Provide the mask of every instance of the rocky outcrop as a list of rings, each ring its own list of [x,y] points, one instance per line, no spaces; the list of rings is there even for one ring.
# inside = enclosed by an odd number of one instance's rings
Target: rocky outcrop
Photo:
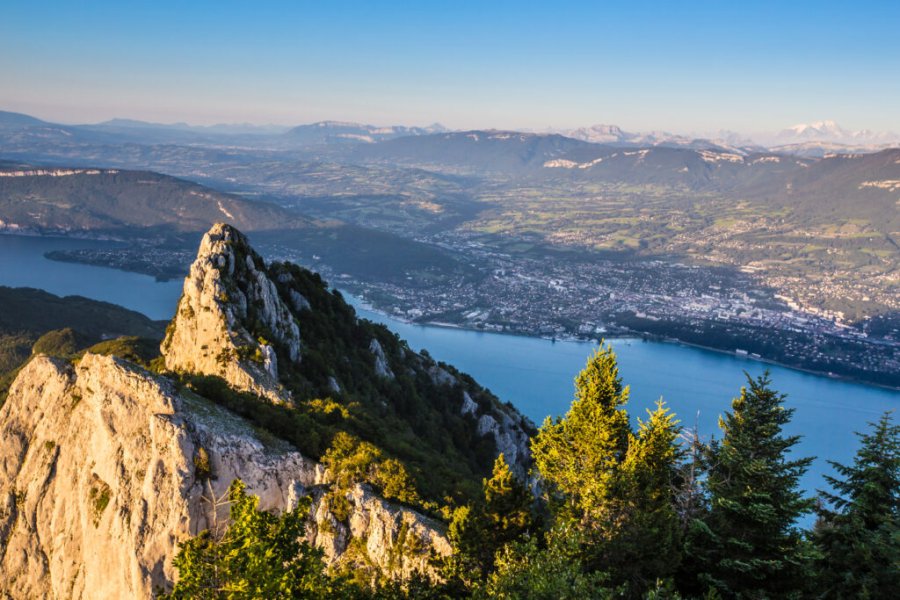
[[[490,402],[488,407],[484,408],[475,401],[467,390],[463,389],[459,414],[472,417],[476,421],[477,433],[482,436],[491,436],[499,453],[503,454],[504,458],[515,474],[525,482],[528,478],[532,461],[531,456],[529,431],[534,429],[533,424],[523,415],[510,405],[503,405],[497,402]],[[427,371],[434,385],[447,386],[463,385],[458,377],[441,366],[434,364],[429,367]]]
[[[175,416],[175,399],[169,387],[110,360],[87,356],[77,368],[60,361],[37,356],[18,376],[0,413],[0,506],[0,588],[14,598],[148,597],[153,585],[164,583],[172,574],[171,559],[177,539],[190,531],[191,464],[192,444],[182,421]]]
[[[479,434],[492,436],[499,453],[503,454],[506,461],[523,480],[527,477],[527,467],[531,462],[529,438],[524,429],[524,424],[521,420],[517,421],[515,417],[522,418],[517,412],[513,416],[501,409],[491,414],[486,413],[479,416],[477,425]]]
[[[301,337],[297,316],[311,308],[309,300],[292,286],[293,276],[286,270],[267,271],[265,262],[250,246],[245,236],[231,226],[217,223],[204,237],[196,259],[184,284],[184,291],[162,347],[166,368],[178,372],[221,377],[235,389],[251,392],[275,402],[290,402],[290,392],[279,383],[279,373],[292,365],[278,365],[280,359],[296,365],[300,360]],[[474,418],[478,433],[492,438],[516,473],[524,477],[530,467],[529,432],[534,427],[517,410],[494,401],[477,403],[467,389],[467,385],[456,374],[421,355],[407,357],[419,368],[425,369],[435,386],[460,386],[464,393],[459,413]],[[387,353],[378,339],[372,338],[367,349],[373,358],[373,375],[385,379],[395,379]],[[344,382],[330,374],[326,379],[325,393],[339,395],[344,393]]]
[[[332,563],[342,560],[354,561],[361,567],[374,567],[376,571],[407,579],[415,573],[434,574],[428,557],[446,557],[452,553],[452,548],[443,532],[442,525],[415,512],[396,506],[374,494],[367,486],[358,484],[345,493],[350,506],[350,518],[345,522],[338,521],[329,510],[321,495],[314,495],[313,516],[307,528],[310,538],[323,549],[327,560]]]
[[[273,343],[277,342],[284,351],[285,359],[294,362],[300,361],[300,332],[292,312],[280,297],[274,284],[267,276],[263,259],[251,248],[245,236],[231,226],[218,223],[203,237],[197,257],[184,283],[183,294],[162,346],[166,366],[169,370],[221,377],[236,389],[251,392],[277,402],[289,401],[289,393],[280,385],[278,360]],[[302,305],[305,300],[299,294],[295,303]]]
[[[169,587],[175,576],[172,564],[178,541],[210,526],[213,520],[211,504],[203,496],[222,495],[232,480],[239,476],[260,499],[260,508],[279,511],[294,507],[298,498],[309,493],[316,499],[308,531],[310,540],[323,548],[331,561],[354,559],[349,550],[364,554],[354,558],[402,573],[428,572],[430,555],[450,552],[439,525],[413,511],[389,504],[361,485],[348,491],[351,509],[348,521],[339,523],[321,501],[329,478],[324,468],[281,442],[262,441],[247,422],[191,392],[177,392],[173,384],[119,359],[88,354],[76,365],[38,355],[18,375],[0,412],[0,590],[11,598],[103,598],[150,597],[155,587]],[[204,479],[207,467],[195,459],[208,456],[211,479]]]
[[[516,473],[525,478],[529,467],[528,432],[534,428],[526,418],[450,366],[435,363],[426,353],[417,353],[386,331],[360,322],[336,292],[328,292],[320,277],[293,265],[277,263],[269,269],[240,232],[226,225],[215,225],[205,236],[161,348],[166,368],[178,375],[183,387],[120,359],[87,354],[76,364],[37,355],[19,374],[0,412],[0,597],[106,598],[149,597],[153,589],[170,587],[176,575],[172,565],[178,542],[205,529],[218,528],[228,517],[209,500],[223,496],[233,479],[241,479],[263,510],[290,511],[304,495],[313,499],[307,533],[310,542],[322,548],[327,559],[403,578],[417,571],[436,576],[431,558],[452,552],[442,525],[411,509],[388,502],[363,483],[338,489],[331,486],[332,473],[294,448],[191,390],[210,383],[180,376],[218,376],[234,389],[299,408],[310,389],[353,402],[361,390],[404,390],[388,380],[412,383],[433,414],[464,430],[471,442],[488,435]],[[379,415],[404,399],[387,393],[375,397]],[[301,363],[301,319],[307,328],[307,361]],[[280,379],[297,392],[296,403]],[[333,512],[338,493],[346,499]]]
[[[467,391],[463,391],[463,402],[460,411],[461,415],[475,415],[477,411],[478,406]]]
[[[394,375],[388,364],[383,348],[376,338],[371,340],[369,347],[369,349],[375,357],[375,371],[378,376],[390,379],[394,379]]]

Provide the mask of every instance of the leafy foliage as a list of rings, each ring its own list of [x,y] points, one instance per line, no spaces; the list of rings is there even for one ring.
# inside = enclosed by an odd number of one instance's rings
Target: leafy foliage
[[[68,358],[87,346],[99,342],[106,337],[123,335],[142,336],[155,339],[162,336],[163,326],[136,312],[111,304],[74,296],[62,298],[43,291],[29,288],[12,288],[0,286],[0,345],[0,406],[4,402],[10,386],[19,370],[35,352]]]
[[[655,411],[649,411],[649,419],[640,422],[637,433],[629,437],[629,448],[622,465],[618,488],[623,504],[619,530],[615,535],[608,555],[609,571],[627,583],[630,590],[650,590],[657,580],[672,578],[681,560],[681,532],[674,502],[674,488],[678,475],[678,463],[681,453],[676,443],[679,432],[678,422],[660,400]]]
[[[321,551],[301,540],[310,504],[308,498],[302,500],[298,507],[279,516],[258,510],[258,498],[246,493],[244,484],[236,479],[229,488],[230,522],[221,538],[216,538],[209,530],[181,544],[174,563],[180,577],[172,592],[160,597],[171,599],[208,599],[245,598],[249,599],[308,598],[351,598],[350,589],[343,581],[331,578],[326,573]]]
[[[501,453],[495,462],[491,478],[483,480],[482,498],[470,505],[457,508],[453,513],[448,535],[454,547],[454,554],[448,561],[446,572],[450,579],[458,582],[465,588],[471,588],[493,571],[496,553],[510,543],[536,532],[536,521],[533,508],[534,499],[532,495],[510,470]]]
[[[86,351],[96,354],[119,357],[152,370],[154,365],[154,361],[159,355],[159,345],[158,340],[128,336],[105,341],[89,347]]]
[[[277,436],[291,442],[311,458],[321,458],[340,432],[378,448],[384,463],[379,469],[381,481],[367,480],[399,499],[414,497],[396,484],[407,475],[422,503],[465,503],[477,496],[480,479],[489,472],[497,451],[492,437],[479,434],[473,417],[460,414],[465,392],[484,410],[501,406],[497,398],[447,365],[438,365],[426,355],[413,352],[408,345],[384,327],[359,318],[337,290],[329,290],[319,275],[289,263],[272,263],[267,272],[285,303],[295,307],[294,314],[302,335],[301,362],[291,361],[282,345],[275,343],[281,382],[293,395],[293,406],[275,407],[244,394],[238,394],[214,378],[189,376],[183,379],[197,392],[236,411]],[[256,338],[275,339],[251,304],[245,326]],[[394,377],[382,377],[376,372],[372,343],[379,345]],[[251,256],[259,269],[267,268],[249,246],[235,246],[236,264],[242,264]],[[450,376],[438,379],[432,373],[439,367]],[[296,298],[302,297],[309,308],[296,309]],[[339,382],[340,391],[333,389],[332,380]],[[234,277],[233,285],[240,285],[240,278]]]
[[[332,475],[334,489],[331,497],[336,500],[354,485],[360,483],[368,483],[380,490],[383,497],[411,505],[422,506],[423,502],[419,497],[408,473],[402,463],[394,459],[385,459],[381,451],[374,445],[360,440],[345,432],[338,432],[334,438],[332,444],[321,460]]]
[[[600,523],[613,521],[611,514],[614,483],[618,470],[627,452],[630,430],[627,412],[623,408],[628,399],[628,389],[623,387],[618,372],[615,355],[610,347],[601,347],[589,359],[586,368],[575,378],[576,393],[574,402],[565,417],[552,422],[548,416],[531,445],[536,467],[551,490],[552,500],[561,504],[558,510],[567,517],[577,521]]]
[[[609,588],[604,572],[588,570],[582,561],[580,550],[583,544],[576,529],[565,528],[551,532],[547,548],[541,548],[535,539],[508,545],[497,555],[497,569],[487,580],[485,585],[473,595],[477,598],[498,598],[506,600],[578,600],[590,598],[599,600],[616,597],[615,590]]]
[[[636,432],[632,431],[625,407],[629,391],[622,386],[613,350],[601,345],[576,379],[576,398],[565,418],[546,421],[532,443],[536,467],[550,491],[550,506],[557,523],[579,528],[585,541],[581,556],[588,567],[607,569],[614,583],[626,585],[629,594],[638,594],[650,588],[657,579],[672,576],[680,560],[680,545],[678,521],[674,508],[673,493],[679,455],[675,442],[679,432],[677,422],[661,402]]]
[[[44,354],[57,357],[66,357],[74,355],[78,350],[86,345],[87,341],[84,337],[74,331],[70,328],[50,331],[41,336],[35,343],[32,349],[32,354]]]

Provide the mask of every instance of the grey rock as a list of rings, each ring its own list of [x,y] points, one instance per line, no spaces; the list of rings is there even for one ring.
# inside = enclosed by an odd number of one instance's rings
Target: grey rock
[[[463,391],[463,401],[462,406],[460,411],[462,415],[473,415],[477,412],[478,407],[467,391]]]
[[[279,296],[274,284],[255,264],[263,262],[252,250],[243,234],[228,225],[216,224],[203,238],[196,258],[184,283],[183,293],[171,326],[161,348],[167,369],[175,371],[220,376],[237,389],[257,394],[277,403],[290,401],[289,394],[283,390],[278,381],[278,365],[271,343],[278,342],[284,346],[291,361],[300,362],[300,333],[292,313]],[[251,304],[254,308],[254,317],[262,322],[276,339],[263,342],[247,330]],[[238,250],[246,256],[241,270],[235,267]],[[262,356],[262,361],[254,360],[254,356]]]
[[[375,355],[375,371],[378,376],[390,379],[394,379],[395,376],[388,365],[384,351],[378,340],[373,338],[369,346],[369,350]]]

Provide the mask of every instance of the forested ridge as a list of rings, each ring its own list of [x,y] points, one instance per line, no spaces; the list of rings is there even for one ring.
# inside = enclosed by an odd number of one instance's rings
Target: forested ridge
[[[887,412],[868,431],[857,433],[859,448],[852,464],[837,464],[817,497],[805,495],[798,482],[813,459],[793,452],[799,438],[783,432],[793,412],[767,375],[749,378],[720,421],[720,434],[708,442],[683,426],[663,402],[635,423],[627,411],[629,391],[619,376],[614,352],[602,345],[575,380],[576,396],[566,416],[546,420],[531,441],[535,465],[527,483],[513,475],[501,454],[473,502],[443,508],[454,553],[439,563],[442,580],[366,581],[347,572],[328,572],[318,550],[283,532],[296,530],[307,505],[279,516],[258,512],[238,481],[231,488],[232,522],[218,537],[208,532],[181,545],[176,563],[180,577],[172,598],[536,598],[889,598],[900,583],[900,429]],[[818,517],[812,530],[799,528],[798,519],[812,513]]]

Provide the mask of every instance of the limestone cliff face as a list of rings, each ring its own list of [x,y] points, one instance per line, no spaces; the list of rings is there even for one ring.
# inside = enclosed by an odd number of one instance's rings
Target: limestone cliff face
[[[167,368],[172,371],[221,377],[236,389],[257,394],[277,403],[291,401],[290,393],[279,381],[279,375],[292,365],[278,365],[279,357],[296,365],[301,359],[301,333],[298,319],[301,312],[312,309],[308,300],[291,286],[292,278],[290,272],[270,273],[264,261],[250,246],[245,236],[229,225],[217,224],[204,236],[196,259],[185,282],[179,305],[161,348]],[[498,403],[478,406],[466,392],[459,414],[470,416],[479,435],[492,437],[497,449],[520,476],[526,475],[531,463],[528,432],[534,426],[515,409]],[[406,357],[416,368],[425,369],[436,386],[466,387],[461,379],[416,352]],[[366,348],[373,360],[373,375],[378,378],[395,379],[395,373],[381,344],[373,338]],[[329,375],[327,393],[340,395],[343,391],[342,381]]]
[[[428,572],[430,555],[447,555],[451,550],[439,525],[411,510],[390,505],[362,485],[349,490],[350,520],[339,523],[321,501],[329,476],[325,469],[281,442],[262,442],[249,424],[225,410],[189,392],[178,393],[172,383],[118,359],[87,354],[77,366],[39,355],[18,376],[0,413],[0,577],[0,596],[14,598],[149,598],[154,588],[170,586],[175,576],[172,564],[178,541],[210,526],[213,521],[212,506],[204,497],[223,494],[233,479],[239,476],[261,500],[260,508],[278,511],[293,508],[299,496],[310,494],[315,500],[308,530],[309,540],[324,549],[329,560],[356,559],[399,573]],[[209,457],[213,478],[200,480],[194,462],[202,448]],[[350,548],[364,556],[350,556]]]
[[[162,346],[166,366],[169,370],[222,377],[236,389],[251,392],[277,402],[289,401],[289,394],[278,382],[278,361],[273,345],[275,341],[285,348],[287,359],[297,363],[300,359],[300,331],[290,309],[279,296],[274,283],[266,275],[264,261],[250,246],[245,236],[231,226],[218,223],[203,237],[197,257],[184,283],[183,294]]]
[[[0,598],[108,598],[149,597],[155,587],[169,588],[176,576],[171,563],[179,541],[223,521],[227,515],[214,513],[209,498],[222,496],[234,479],[241,478],[264,510],[287,511],[305,494],[314,499],[306,536],[324,551],[329,562],[343,561],[406,577],[415,571],[434,574],[430,558],[451,553],[442,525],[412,510],[387,502],[363,484],[343,491],[348,502],[340,520],[328,509],[332,475],[322,465],[214,403],[124,360],[87,354],[76,365],[38,355],[21,371],[0,411]],[[454,427],[464,430],[473,445],[489,440],[523,478],[529,468],[528,432],[534,428],[526,418],[457,371],[409,348],[389,332],[359,321],[337,293],[329,292],[319,277],[289,264],[266,265],[239,231],[220,223],[205,234],[161,349],[166,368],[176,373],[221,377],[234,389],[253,393],[272,402],[301,406],[310,390],[351,398],[384,389],[394,394],[375,397],[373,415],[394,414],[392,404],[403,405],[402,384],[413,386],[424,407]],[[299,396],[294,399],[280,381],[286,381]],[[210,469],[195,466],[207,456]],[[306,388],[295,384],[305,376]]]
[[[171,574],[171,556],[177,538],[190,530],[191,458],[193,448],[182,419],[176,416],[175,398],[167,386],[110,360],[87,356],[78,367],[44,357],[36,357],[17,378],[0,413],[0,550],[0,588],[12,598],[147,597],[154,583],[164,583]]]

